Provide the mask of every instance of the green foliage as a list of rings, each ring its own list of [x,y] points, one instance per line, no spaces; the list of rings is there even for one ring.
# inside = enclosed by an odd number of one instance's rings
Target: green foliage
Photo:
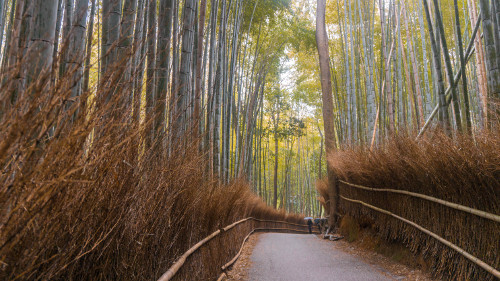
[[[289,8],[291,0],[251,0],[247,1],[243,1],[244,5],[243,14],[243,23],[242,28],[246,31],[250,25],[250,21],[252,21],[251,32],[253,33],[258,31],[259,24],[272,22],[281,15],[282,11]],[[253,11],[255,6],[255,12]]]

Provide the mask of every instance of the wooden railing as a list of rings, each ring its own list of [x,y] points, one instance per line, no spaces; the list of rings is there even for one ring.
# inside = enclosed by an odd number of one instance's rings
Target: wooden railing
[[[198,250],[204,245],[208,243],[208,242],[222,233],[229,231],[239,224],[245,223],[251,221],[261,222],[266,223],[273,223],[284,224],[301,228],[302,227],[307,228],[307,224],[300,224],[292,223],[284,221],[266,220],[249,217],[244,219],[237,221],[225,227],[215,231],[197,243],[187,250],[184,254],[180,256],[172,266],[157,280],[160,281],[168,281],[172,279],[182,267],[185,264],[188,257]],[[272,231],[279,232],[277,231],[297,232],[308,233],[309,231],[305,229],[281,228],[253,228],[247,235],[244,239],[240,248],[236,256],[232,258],[229,262],[222,266],[221,270],[224,272],[221,275],[220,279],[225,275],[224,271],[228,268],[237,260],[241,253],[243,246],[249,237],[254,233],[258,231]]]

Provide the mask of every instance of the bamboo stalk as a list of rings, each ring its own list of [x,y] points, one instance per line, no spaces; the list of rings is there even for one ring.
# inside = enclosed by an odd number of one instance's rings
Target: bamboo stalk
[[[373,149],[376,135],[377,128],[377,124],[379,117],[380,109],[378,106],[377,110],[375,122],[373,130],[372,138],[371,140],[370,151],[374,150]]]
[[[473,49],[472,49],[474,42],[476,36],[480,25],[481,19],[479,15],[475,26],[475,27],[468,45],[467,49],[465,53],[465,64],[467,64],[472,54]],[[428,118],[426,122],[420,131],[416,138],[417,139],[424,133],[432,120],[438,111],[439,107],[439,103],[434,109]],[[448,87],[445,92],[446,99],[446,103],[449,104],[451,97],[452,96],[448,95],[452,87]],[[458,83],[462,73],[463,72],[460,68],[454,78],[454,83]]]
[[[416,114],[416,123],[419,125],[416,127],[420,127],[424,121],[424,115],[423,100],[420,85],[420,77],[417,62],[413,48],[413,40],[412,42],[413,37],[411,37],[406,8],[403,0],[402,5],[402,9],[406,10],[403,14],[403,20],[405,24],[407,41],[408,49],[413,70],[413,74],[415,89],[414,96],[416,93],[416,98],[418,105],[417,109],[415,110]]]
[[[467,86],[467,82],[466,67],[463,48],[463,43],[462,39],[460,23],[458,5],[457,0],[454,0],[455,11],[456,29],[457,43],[459,50],[459,54],[461,67],[462,77],[462,86],[464,98],[464,102],[466,121],[465,128],[467,133],[472,134],[472,122],[470,114],[469,102],[469,98]]]
[[[488,117],[487,113],[488,109],[487,104],[487,78],[485,65],[483,45],[481,39],[476,37],[475,42],[475,47],[477,51],[477,60],[476,58],[478,82],[480,97],[481,105],[482,123],[483,127],[486,127]],[[475,3],[470,0],[467,1],[468,5],[471,24],[474,24],[478,17],[476,9]]]
[[[452,94],[452,99],[455,117],[455,121],[458,131],[462,131],[463,130],[461,122],[460,112],[459,99],[457,91],[457,84],[453,78],[453,70],[450,58],[442,20],[441,12],[440,11],[438,2],[435,0],[433,0],[436,20],[437,29],[441,40],[441,46],[443,50],[443,54],[445,63],[446,71],[450,85]]]

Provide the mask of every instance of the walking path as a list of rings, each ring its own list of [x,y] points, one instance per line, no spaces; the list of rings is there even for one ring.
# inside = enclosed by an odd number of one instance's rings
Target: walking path
[[[343,251],[327,245],[333,242],[321,239],[314,235],[289,234],[275,233],[266,233],[261,235],[251,255],[252,266],[249,272],[249,280],[262,281],[271,280],[275,281],[282,280],[290,281],[295,280],[334,280],[351,281],[367,280],[371,281],[392,280],[397,280],[397,277],[391,278],[380,270]]]

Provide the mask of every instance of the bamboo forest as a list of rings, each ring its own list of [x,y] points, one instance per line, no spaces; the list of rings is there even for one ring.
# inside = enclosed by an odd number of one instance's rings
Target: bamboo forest
[[[500,277],[500,4],[499,0],[0,0],[0,280],[257,280],[388,280],[394,278],[401,280],[495,280]],[[280,257],[313,235],[323,239],[309,240],[321,249],[337,245],[394,256],[390,263],[404,263],[412,273],[406,277],[378,277],[339,267],[338,258],[324,267],[319,265],[331,258],[307,244],[317,262],[277,265],[286,260]],[[270,249],[261,266],[258,257]],[[266,272],[265,267],[276,262],[276,269]],[[290,256],[310,255],[304,250]]]

